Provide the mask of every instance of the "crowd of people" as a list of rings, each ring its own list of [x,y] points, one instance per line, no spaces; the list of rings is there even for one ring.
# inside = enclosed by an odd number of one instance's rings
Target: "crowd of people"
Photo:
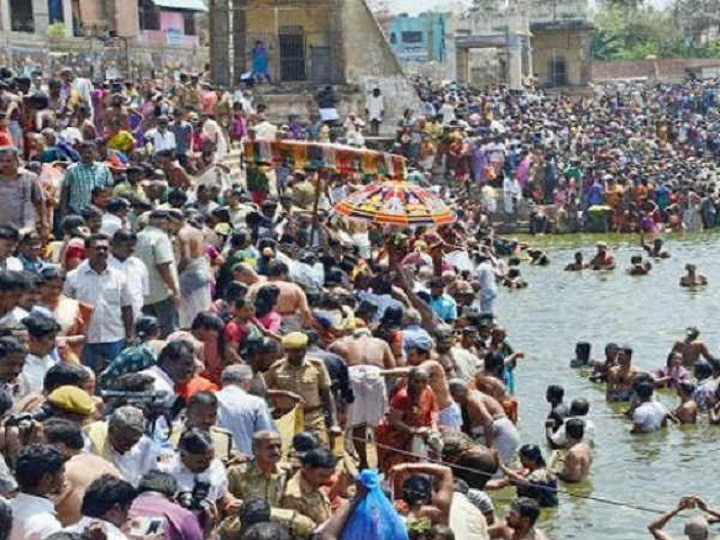
[[[284,138],[335,141],[332,95],[323,96],[326,112],[306,122],[293,118],[278,128],[247,88],[232,94],[215,89],[199,74],[182,74],[175,81],[95,84],[69,68],[47,77],[24,78],[0,71],[0,540],[223,539],[385,538],[423,540],[546,539],[537,524],[541,508],[558,506],[561,485],[586,482],[592,468],[594,431],[587,400],[577,397],[566,406],[562,387],[547,388],[546,441],[521,441],[515,372],[526,361],[496,317],[498,286],[520,288],[519,243],[495,237],[491,220],[497,182],[521,182],[509,210],[516,211],[523,196],[542,206],[566,190],[565,210],[577,204],[577,217],[593,206],[590,194],[618,194],[613,226],[630,226],[630,209],[620,191],[646,186],[635,210],[654,204],[663,222],[671,206],[710,184],[669,177],[668,206],[654,200],[669,170],[706,160],[711,147],[711,90],[693,82],[664,94],[655,89],[574,103],[496,91],[472,98],[459,87],[441,89],[418,83],[425,120],[406,113],[397,144],[413,165],[428,168],[412,174],[456,207],[458,220],[453,225],[397,230],[342,219],[329,210],[368,179],[276,165],[239,170],[226,159],[243,140]],[[670,418],[689,423],[703,406],[719,419],[716,363],[694,337],[675,346],[666,366],[648,378],[634,372],[628,347],[610,347],[592,375],[608,383],[608,399],[632,402],[633,433],[659,428]],[[386,115],[379,88],[367,99],[368,110],[344,121],[347,130],[380,132]],[[682,404],[662,418],[651,394],[661,384],[677,390]],[[363,526],[379,513],[395,533],[372,537]],[[493,491],[510,488],[516,495],[508,508],[494,509]],[[590,264],[608,270],[615,264],[605,245]],[[543,250],[527,249],[532,264],[550,264]],[[582,346],[576,364],[590,365],[590,346]],[[641,131],[637,123],[649,107],[654,112]],[[642,159],[662,163],[652,175]],[[696,365],[699,354],[706,357],[704,377]],[[690,497],[681,508],[708,505]],[[581,255],[567,270],[586,268]],[[662,246],[652,245],[648,253],[661,258]],[[703,382],[693,387],[690,367]],[[687,121],[694,130],[676,133]],[[632,127],[624,146],[618,138]]]
[[[446,86],[421,78],[415,82],[425,110],[407,110],[397,128],[396,150],[407,156],[420,170],[442,173],[446,180],[476,192],[485,212],[498,219],[503,215],[514,221],[522,208],[530,222],[530,232],[621,232],[698,231],[716,227],[719,213],[716,160],[720,147],[716,96],[718,88],[717,80],[691,80],[676,84],[615,84],[596,87],[587,97],[548,96],[539,91],[512,92],[501,86],[478,92],[454,83]]]

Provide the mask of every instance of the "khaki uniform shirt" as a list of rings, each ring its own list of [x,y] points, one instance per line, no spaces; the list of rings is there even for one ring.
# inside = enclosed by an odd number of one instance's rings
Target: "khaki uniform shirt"
[[[296,536],[309,536],[317,525],[313,520],[292,509],[287,509],[281,505],[292,471],[288,465],[280,464],[276,466],[276,471],[269,476],[265,475],[258,467],[255,461],[251,461],[230,467],[228,473],[229,491],[238,499],[244,502],[254,498],[266,500],[271,508],[271,521],[279,523],[288,528]],[[236,521],[225,525],[222,537],[229,540],[239,536],[240,523]]]
[[[331,518],[331,506],[328,497],[323,493],[317,489],[312,487],[304,478],[300,470],[288,481],[281,504],[283,508],[294,510],[313,521],[315,528]]]
[[[330,388],[330,377],[322,360],[306,357],[299,367],[295,367],[286,359],[279,360],[272,365],[265,376],[266,385],[270,389],[290,391],[299,394],[305,402],[304,409],[308,413],[320,409],[322,403],[320,394],[321,390]],[[277,399],[278,407],[282,410],[291,410],[294,405],[291,400],[283,399]]]

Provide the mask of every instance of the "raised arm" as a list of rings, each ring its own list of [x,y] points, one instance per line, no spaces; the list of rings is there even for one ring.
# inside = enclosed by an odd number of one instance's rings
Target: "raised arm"
[[[440,512],[441,516],[441,524],[447,524],[449,519],[450,507],[454,492],[454,481],[452,471],[449,467],[442,465],[427,463],[404,463],[394,466],[391,471],[391,474],[398,474],[404,476],[411,474],[424,474],[435,477],[439,482],[439,487],[436,494],[433,498],[433,502]]]
[[[692,506],[693,502],[693,498],[682,497],[675,508],[660,516],[648,525],[648,529],[655,540],[672,540],[672,537],[662,530],[673,517],[683,510]]]

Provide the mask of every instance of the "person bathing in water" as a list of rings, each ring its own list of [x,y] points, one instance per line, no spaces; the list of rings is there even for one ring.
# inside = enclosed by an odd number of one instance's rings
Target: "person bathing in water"
[[[644,237],[641,237],[641,245],[648,255],[650,257],[657,259],[666,259],[671,257],[668,251],[664,249],[664,245],[663,240],[659,238],[655,238],[651,244],[645,243]]]
[[[613,254],[608,249],[606,242],[597,242],[597,253],[589,263],[592,270],[613,270],[615,267],[615,262]]]
[[[698,339],[700,335],[700,330],[696,327],[688,327],[685,332],[685,339],[681,341],[679,340],[675,342],[671,352],[676,352],[682,354],[682,364],[686,369],[694,371],[696,367],[701,361],[701,356],[704,362],[711,362],[714,358],[708,349],[706,344]]]
[[[574,255],[574,262],[567,264],[564,270],[567,271],[581,271],[589,268],[589,264],[585,262],[582,252],[576,252]]]
[[[703,274],[697,272],[697,268],[695,264],[687,264],[685,268],[687,273],[680,278],[679,283],[680,287],[691,287],[704,286],[708,285],[707,277]]]
[[[695,383],[689,379],[681,382],[677,385],[677,394],[680,400],[680,405],[670,413],[679,424],[696,424],[697,420],[698,406],[693,397],[696,389]]]
[[[633,386],[634,378],[637,372],[636,368],[632,364],[632,349],[628,347],[624,347],[619,350],[617,357],[617,365],[613,367],[609,370],[607,378],[606,399],[610,402],[630,402],[633,392]]]
[[[628,274],[634,276],[641,276],[648,275],[652,267],[651,263],[648,261],[644,261],[642,257],[637,255],[631,257],[630,266],[627,270]]]

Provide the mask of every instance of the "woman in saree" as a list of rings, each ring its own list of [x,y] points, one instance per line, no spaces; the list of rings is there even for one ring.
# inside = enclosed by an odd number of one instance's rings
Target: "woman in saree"
[[[388,413],[378,428],[377,434],[379,467],[386,473],[396,464],[417,461],[410,453],[412,449],[413,439],[417,437],[426,438],[431,432],[437,432],[438,407],[435,395],[429,385],[429,375],[424,369],[415,367],[409,371],[407,386],[397,391],[390,401]]]
[[[92,314],[92,307],[88,305],[67,297],[62,293],[65,280],[65,273],[55,267],[49,267],[42,270],[41,274],[40,297],[40,303],[54,314],[55,319],[61,327],[58,337],[58,346],[63,360],[79,364],[80,352],[84,336]]]

